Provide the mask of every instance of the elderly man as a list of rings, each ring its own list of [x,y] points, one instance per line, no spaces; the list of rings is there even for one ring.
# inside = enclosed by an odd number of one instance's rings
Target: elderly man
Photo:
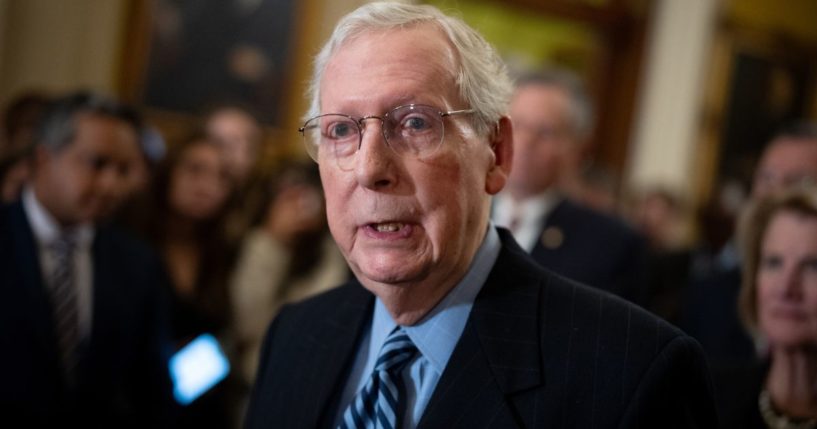
[[[702,355],[696,343],[681,332],[617,298],[568,281],[537,266],[505,230],[495,228],[489,223],[490,199],[505,185],[512,157],[512,125],[505,113],[512,88],[500,59],[482,37],[459,20],[445,16],[433,7],[372,2],[344,17],[317,58],[312,89],[312,111],[302,129],[309,154],[318,162],[326,195],[329,227],[357,280],[300,304],[285,307],[269,329],[247,418],[247,428],[377,427],[434,428],[603,427],[712,427],[714,417]]]
[[[163,427],[172,408],[171,386],[167,368],[164,316],[159,286],[162,277],[158,259],[151,251],[103,221],[130,192],[130,171],[140,155],[138,141],[141,125],[134,111],[112,100],[90,94],[77,94],[58,100],[46,114],[36,134],[32,176],[19,202],[0,208],[0,348],[0,366],[5,370],[0,387],[0,409],[2,421],[18,427]]]
[[[646,305],[646,250],[642,238],[622,221],[570,199],[570,189],[576,187],[582,148],[592,129],[592,111],[589,98],[577,76],[558,69],[550,69],[520,77],[509,106],[514,125],[514,150],[513,169],[508,179],[508,186],[496,197],[492,219],[500,226],[508,227],[521,246],[541,265],[571,279],[611,292],[642,305]]]

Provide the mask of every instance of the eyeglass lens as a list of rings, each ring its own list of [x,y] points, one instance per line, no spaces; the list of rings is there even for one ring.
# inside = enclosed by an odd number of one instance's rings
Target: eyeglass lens
[[[381,117],[371,116],[357,120],[348,116],[337,114],[321,115],[310,120],[304,125],[303,132],[304,142],[311,157],[319,162],[332,159],[342,166],[349,166],[362,141],[362,132],[369,120],[378,119],[382,121],[382,133],[388,145],[397,153],[402,156],[408,155],[418,157],[427,156],[437,149],[442,141],[444,132],[441,112],[429,106],[415,105],[409,105],[396,108]]]

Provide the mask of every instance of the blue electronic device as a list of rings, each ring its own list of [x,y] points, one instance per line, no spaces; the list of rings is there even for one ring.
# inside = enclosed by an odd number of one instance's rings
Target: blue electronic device
[[[202,334],[189,343],[172,356],[169,363],[170,372],[174,387],[174,396],[177,402],[183,405],[188,405],[226,377],[230,370],[229,362],[215,337],[209,334]]]

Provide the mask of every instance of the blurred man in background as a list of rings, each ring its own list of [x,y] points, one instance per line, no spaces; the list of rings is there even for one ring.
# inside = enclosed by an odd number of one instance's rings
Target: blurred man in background
[[[32,427],[157,427],[167,423],[171,387],[166,365],[165,312],[159,288],[162,280],[156,255],[125,234],[103,222],[131,191],[129,173],[140,155],[138,142],[141,125],[138,115],[123,104],[95,95],[80,93],[58,100],[50,107],[34,136],[35,146],[32,175],[20,201],[0,209],[0,350],[0,365],[6,372],[0,387],[1,420],[19,422]]]
[[[755,173],[752,190],[752,199],[757,200],[779,192],[793,186],[809,186],[817,184],[817,123],[799,122],[786,128],[773,138],[765,150]]]
[[[584,206],[569,197],[570,189],[577,186],[583,148],[592,130],[593,114],[589,99],[578,77],[561,70],[549,70],[519,78],[510,106],[510,114],[514,124],[514,152],[513,165],[506,189],[495,198],[493,218],[498,225],[508,227],[522,247],[541,265],[567,277],[607,290],[637,303],[643,303],[645,298],[645,248],[643,240],[630,228],[619,220]]]

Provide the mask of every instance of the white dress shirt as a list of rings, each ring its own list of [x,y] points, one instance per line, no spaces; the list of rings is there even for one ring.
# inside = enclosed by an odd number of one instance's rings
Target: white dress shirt
[[[88,224],[72,227],[70,232],[74,234],[76,239],[76,246],[74,250],[74,282],[77,288],[79,333],[82,340],[89,338],[91,332],[92,314],[92,280],[93,274],[91,247],[95,231],[92,225]],[[56,257],[51,249],[51,244],[60,237],[63,231],[56,220],[37,199],[32,189],[28,186],[24,191],[22,197],[22,204],[33,233],[38,248],[41,271],[44,285],[50,289],[51,285],[49,283],[50,275],[55,269]]]
[[[494,197],[492,219],[495,224],[509,229],[516,240],[525,251],[531,252],[539,239],[542,227],[542,222],[561,200],[559,193],[551,190],[521,201],[515,201],[508,193],[501,193]],[[510,227],[515,223],[515,228]]]

